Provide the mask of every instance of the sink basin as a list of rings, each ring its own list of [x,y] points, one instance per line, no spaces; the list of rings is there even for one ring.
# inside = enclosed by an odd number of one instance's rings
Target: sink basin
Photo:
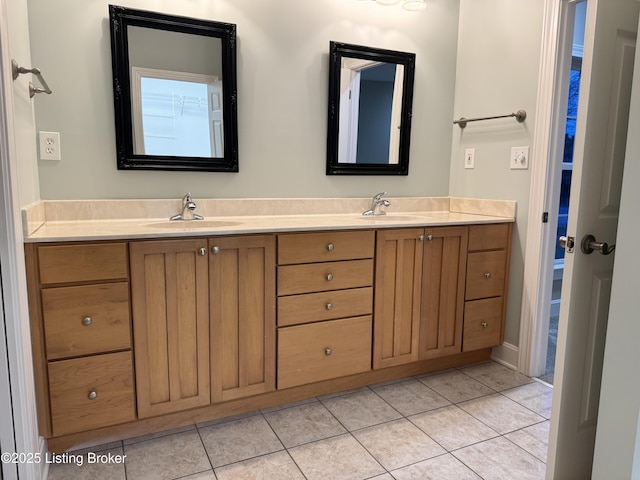
[[[423,221],[428,218],[424,216],[404,215],[398,215],[388,214],[386,215],[378,215],[360,216],[359,218],[365,221],[385,221],[389,222],[398,221],[412,221],[416,222]]]
[[[185,229],[208,229],[212,228],[236,226],[241,224],[242,222],[209,220],[192,220],[190,221],[179,220],[175,221],[164,221],[147,223],[145,226],[155,228]]]

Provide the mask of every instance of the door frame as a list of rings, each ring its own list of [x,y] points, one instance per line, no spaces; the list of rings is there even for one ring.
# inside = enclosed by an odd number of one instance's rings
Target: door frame
[[[555,237],[560,192],[561,164],[553,160],[561,157],[564,146],[564,126],[568,93],[568,82],[571,65],[570,51],[572,42],[575,6],[580,0],[544,0],[542,41],[533,146],[537,161],[532,162],[522,302],[518,360],[518,371],[529,376],[538,376],[544,373],[546,364],[546,344],[548,333],[554,265]],[[547,221],[543,223],[543,216],[547,216]]]
[[[23,239],[17,176],[18,171],[14,121],[14,84],[11,73],[8,31],[8,17],[7,0],[0,0],[0,90],[0,169],[2,176],[0,183],[0,253],[3,315],[0,322],[6,347],[7,365],[0,363],[0,375],[5,375],[10,385],[10,395],[0,398],[0,412],[5,413],[5,409],[11,408],[13,422],[0,422],[0,433],[4,450],[13,449],[17,453],[39,453],[43,459],[47,448],[46,440],[38,434],[35,391],[26,287],[26,270],[24,259]],[[18,463],[15,471],[8,469],[2,471],[5,479],[30,479],[47,478],[48,466],[45,462],[37,463]]]

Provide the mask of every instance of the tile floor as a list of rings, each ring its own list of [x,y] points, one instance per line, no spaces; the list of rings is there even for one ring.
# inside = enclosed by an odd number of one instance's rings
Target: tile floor
[[[486,363],[380,384],[215,421],[93,448],[89,451],[127,455],[124,464],[57,464],[50,467],[49,479],[154,480],[174,480],[315,479],[348,480],[506,479],[511,480],[544,478],[552,388],[493,362]]]

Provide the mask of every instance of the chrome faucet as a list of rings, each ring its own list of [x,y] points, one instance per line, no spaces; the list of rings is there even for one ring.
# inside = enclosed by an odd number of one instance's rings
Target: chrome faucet
[[[195,210],[197,207],[196,203],[192,201],[191,193],[187,193],[182,200],[182,212],[171,217],[170,218],[171,221],[182,220],[186,221],[197,220],[202,220],[205,218],[203,216],[195,213]]]
[[[364,216],[379,215],[386,215],[386,211],[380,209],[381,206],[388,207],[392,204],[387,200],[381,198],[388,193],[386,192],[382,192],[375,195],[372,199],[371,208],[363,213]]]

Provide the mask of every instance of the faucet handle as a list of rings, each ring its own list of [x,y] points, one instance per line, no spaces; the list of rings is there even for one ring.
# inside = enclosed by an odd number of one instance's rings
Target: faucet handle
[[[385,192],[381,192],[377,194],[373,197],[375,201],[379,201],[381,198],[387,194],[386,190]]]

